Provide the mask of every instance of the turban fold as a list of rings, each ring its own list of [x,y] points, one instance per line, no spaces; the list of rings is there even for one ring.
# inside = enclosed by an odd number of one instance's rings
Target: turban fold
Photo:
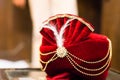
[[[79,17],[71,14],[59,14],[49,18],[49,19],[45,21],[40,32],[42,35],[42,43],[40,47],[40,60],[43,66],[43,70],[48,74],[47,79],[50,80],[93,80],[105,80],[107,76],[108,70],[110,66],[111,58],[112,54],[111,53],[111,43],[109,39],[105,36],[99,34],[93,33],[94,29],[93,25],[92,25],[88,22],[82,18]]]

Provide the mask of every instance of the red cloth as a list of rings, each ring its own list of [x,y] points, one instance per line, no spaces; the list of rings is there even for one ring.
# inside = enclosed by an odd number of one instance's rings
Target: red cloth
[[[106,80],[107,72],[105,73],[101,76],[101,75],[97,77],[90,77],[92,78],[88,77],[84,78],[78,75],[73,74],[66,72],[62,72],[64,73],[57,74],[53,76],[49,76],[49,75],[45,78],[48,80]]]
[[[60,74],[57,74],[56,76],[50,77],[52,76],[47,76],[47,80],[70,80],[70,74],[66,72]]]
[[[108,41],[106,36],[101,35],[93,33],[92,32],[87,26],[77,19],[73,19],[75,20],[71,21],[69,26],[65,29],[64,36],[64,47],[72,54],[82,59],[89,61],[95,61],[101,59],[106,56],[106,55],[108,51],[109,41]],[[46,71],[49,76],[53,76],[52,77],[63,73],[64,76],[64,72],[68,72],[71,75],[79,77],[77,78],[80,80],[79,78],[82,78],[84,80],[105,80],[107,76],[108,69],[101,74],[102,75],[94,76],[88,76],[78,72],[70,63],[66,57],[63,58],[59,58],[56,60],[48,64],[48,65],[45,71]],[[40,47],[40,51],[43,53],[51,52],[56,50],[57,48],[56,41],[54,35],[52,31],[46,28],[43,28],[40,33],[41,33],[43,37],[42,40],[42,45]],[[64,16],[61,13],[61,15],[57,15],[50,18],[48,20],[50,25],[55,25],[56,28],[57,26],[58,33],[61,28],[61,27],[71,16],[73,17],[77,17],[73,15],[69,15],[62,17],[59,16]],[[84,63],[75,59],[74,60],[80,65],[89,68],[98,68],[100,66],[104,65],[108,58],[105,58],[107,59],[98,64],[92,65]],[[46,61],[50,59],[53,55],[46,56],[42,56],[41,54],[41,59],[44,61]],[[59,79],[62,80],[76,80],[74,79],[69,78],[67,79]],[[100,71],[94,72],[90,72],[86,71],[84,72],[91,73],[96,73],[96,74]],[[93,28],[93,27],[90,23],[88,24],[92,26],[91,28]],[[53,80],[58,80],[56,79],[50,79]],[[48,80],[50,80],[49,78]],[[43,65],[44,67],[44,64]]]

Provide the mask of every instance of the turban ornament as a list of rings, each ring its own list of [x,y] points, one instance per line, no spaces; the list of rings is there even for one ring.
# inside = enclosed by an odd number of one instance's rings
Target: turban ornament
[[[112,55],[111,42],[107,37],[92,33],[94,30],[93,26],[89,23],[87,22],[83,19],[74,15],[66,14],[60,14],[55,16],[54,16],[45,21],[41,31],[40,31],[43,36],[42,44],[40,48],[41,52],[40,54],[41,56],[40,61],[43,65],[43,71],[45,71],[49,74],[47,75],[54,75],[60,73],[65,70],[74,70],[69,72],[72,72],[78,74],[76,75],[82,74],[86,76],[92,76],[90,77],[98,76],[102,75],[108,69],[110,65]],[[97,57],[93,54],[97,52],[99,52],[98,53]],[[58,65],[58,67],[53,67],[54,65]],[[92,47],[93,45],[93,48],[90,48],[90,46]],[[62,63],[63,60],[63,64],[58,64],[61,63]],[[101,54],[99,53],[102,52]],[[97,41],[98,39],[98,43]],[[105,42],[105,46],[104,44]],[[88,53],[87,51],[88,49]],[[85,56],[84,54],[85,52]],[[86,56],[87,54],[87,58]],[[82,57],[83,55],[83,59]],[[53,69],[53,73],[52,71]],[[67,66],[64,66],[65,65]]]

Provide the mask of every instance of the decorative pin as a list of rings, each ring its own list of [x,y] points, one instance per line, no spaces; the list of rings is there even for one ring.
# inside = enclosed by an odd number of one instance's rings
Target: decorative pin
[[[56,51],[58,51],[56,53],[58,57],[63,58],[67,55],[68,52],[65,47],[58,47]]]

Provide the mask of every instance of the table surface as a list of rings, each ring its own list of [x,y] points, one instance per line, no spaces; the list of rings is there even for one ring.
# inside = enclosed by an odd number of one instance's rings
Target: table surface
[[[35,68],[36,69],[30,68],[27,68],[23,69],[0,69],[0,80],[45,80],[42,78],[45,78],[45,74],[46,76],[45,72],[42,72],[41,69]]]
[[[0,80],[45,80],[45,76],[46,74],[39,69],[34,69],[29,68],[25,69],[0,69]],[[106,80],[120,80],[120,73],[110,70],[109,73],[109,74]]]

